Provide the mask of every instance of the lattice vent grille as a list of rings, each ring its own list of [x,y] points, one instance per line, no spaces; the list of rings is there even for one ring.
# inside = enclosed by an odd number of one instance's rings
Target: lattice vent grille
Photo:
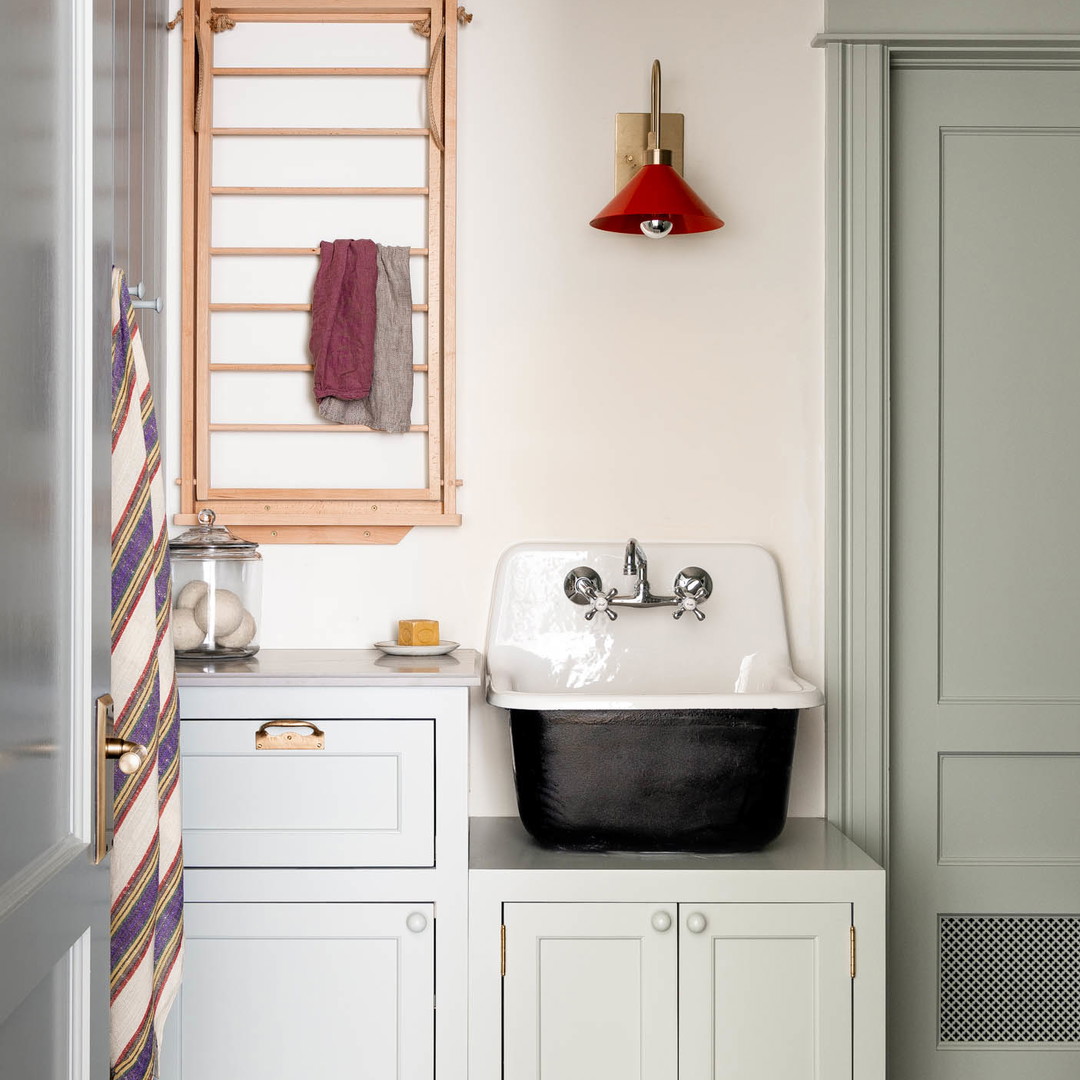
[[[1047,1044],[1080,1043],[1080,915],[993,915],[944,915],[939,920],[940,989],[939,996],[939,1038],[941,1043]]]

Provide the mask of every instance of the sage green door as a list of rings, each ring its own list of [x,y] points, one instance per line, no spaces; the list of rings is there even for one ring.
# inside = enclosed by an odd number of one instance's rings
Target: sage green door
[[[104,1080],[108,1076],[109,932],[109,866],[91,860],[97,746],[94,699],[109,688],[109,613],[110,211],[100,203],[111,194],[112,163],[108,159],[111,77],[108,41],[113,17],[112,4],[56,0],[10,0],[4,3],[0,53],[0,359],[0,940],[0,1080]]]
[[[892,352],[890,960],[889,1036],[891,1080],[1076,1080],[1080,1075],[1080,72],[1039,61],[994,70],[976,58],[961,69],[905,68],[892,74]]]

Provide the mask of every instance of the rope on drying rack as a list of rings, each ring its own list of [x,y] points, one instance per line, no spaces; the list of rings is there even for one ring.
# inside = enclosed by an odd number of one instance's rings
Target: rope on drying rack
[[[434,106],[434,86],[437,67],[443,61],[445,29],[445,24],[440,30],[432,45],[426,82],[427,102],[427,123],[432,138],[439,152],[444,151],[444,141]],[[431,18],[427,17],[412,24],[414,31],[425,37],[431,37]],[[472,21],[473,15],[465,10],[465,6],[457,6],[457,20],[462,25],[466,25]]]
[[[196,57],[197,83],[194,107],[193,128],[198,133],[201,129],[201,122],[205,84],[205,71],[206,65],[202,38],[200,32],[196,31],[194,38]],[[207,21],[207,26],[211,32],[216,34],[234,29],[237,24],[235,19],[224,13],[213,13]]]

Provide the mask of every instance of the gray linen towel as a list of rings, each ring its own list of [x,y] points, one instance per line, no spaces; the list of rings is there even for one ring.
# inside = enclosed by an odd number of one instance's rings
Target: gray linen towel
[[[369,398],[345,401],[331,396],[318,402],[319,415],[335,423],[365,425],[382,431],[396,433],[408,431],[410,426],[413,391],[412,301],[409,248],[377,245],[376,320],[374,344],[374,368]]]

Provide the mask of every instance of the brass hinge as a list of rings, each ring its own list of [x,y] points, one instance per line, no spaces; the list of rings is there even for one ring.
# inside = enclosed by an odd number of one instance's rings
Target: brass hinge
[[[505,977],[506,971],[506,927],[504,923],[500,928],[500,975]]]
[[[850,976],[853,980],[856,976],[856,929],[852,925],[849,932],[850,948]]]

